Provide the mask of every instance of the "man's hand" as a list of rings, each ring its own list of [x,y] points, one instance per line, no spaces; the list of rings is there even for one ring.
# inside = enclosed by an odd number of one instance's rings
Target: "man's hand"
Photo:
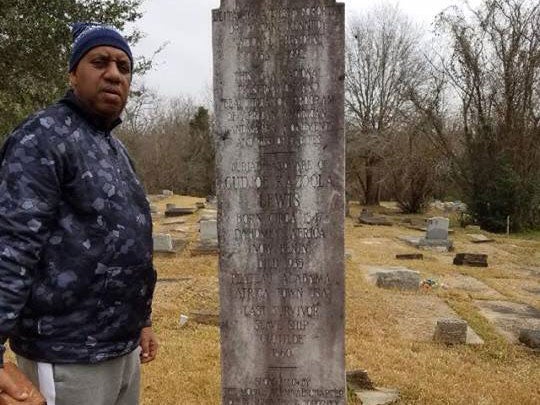
[[[28,397],[28,393],[22,388],[17,386],[13,380],[7,373],[3,368],[0,368],[0,391],[4,392],[13,398],[19,401],[25,401]]]
[[[150,362],[154,360],[156,356],[158,348],[158,342],[156,336],[153,331],[151,327],[144,327],[141,332],[141,340],[140,345],[142,349],[140,356],[141,362],[142,364]]]

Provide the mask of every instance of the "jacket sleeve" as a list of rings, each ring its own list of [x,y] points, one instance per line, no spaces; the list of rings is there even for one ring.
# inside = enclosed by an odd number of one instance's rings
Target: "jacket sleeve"
[[[21,311],[29,295],[35,269],[43,244],[47,241],[50,224],[54,219],[60,197],[59,160],[57,151],[47,138],[18,130],[9,137],[0,152],[0,323],[0,343],[4,343],[13,331]],[[3,345],[0,349],[0,364],[3,364]]]

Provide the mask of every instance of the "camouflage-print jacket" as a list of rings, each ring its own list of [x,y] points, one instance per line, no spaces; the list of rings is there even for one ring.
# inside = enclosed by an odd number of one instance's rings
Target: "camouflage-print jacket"
[[[156,277],[152,264],[152,224],[148,202],[124,146],[87,113],[71,91],[62,100],[30,117],[9,135],[0,153],[0,335],[4,341],[8,337],[13,351],[32,360],[57,363],[94,363],[128,353],[138,346],[141,328],[149,325],[152,298]]]

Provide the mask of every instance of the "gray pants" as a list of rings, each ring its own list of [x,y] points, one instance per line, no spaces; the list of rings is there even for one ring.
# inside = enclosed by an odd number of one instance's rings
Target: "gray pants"
[[[140,379],[140,361],[139,356],[140,350],[139,348],[128,354],[121,357],[96,364],[56,364],[35,362],[17,355],[17,362],[19,367],[40,390],[47,401],[47,405],[139,405]]]

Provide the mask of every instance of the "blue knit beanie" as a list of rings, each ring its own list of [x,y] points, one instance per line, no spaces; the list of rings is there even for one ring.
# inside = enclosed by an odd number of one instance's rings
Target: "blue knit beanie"
[[[72,50],[69,62],[69,72],[73,71],[85,54],[93,48],[100,46],[109,46],[117,48],[125,52],[129,58],[131,63],[131,67],[133,67],[133,60],[131,50],[127,42],[117,29],[111,26],[92,23],[78,23],[73,24],[72,29],[73,41]]]

